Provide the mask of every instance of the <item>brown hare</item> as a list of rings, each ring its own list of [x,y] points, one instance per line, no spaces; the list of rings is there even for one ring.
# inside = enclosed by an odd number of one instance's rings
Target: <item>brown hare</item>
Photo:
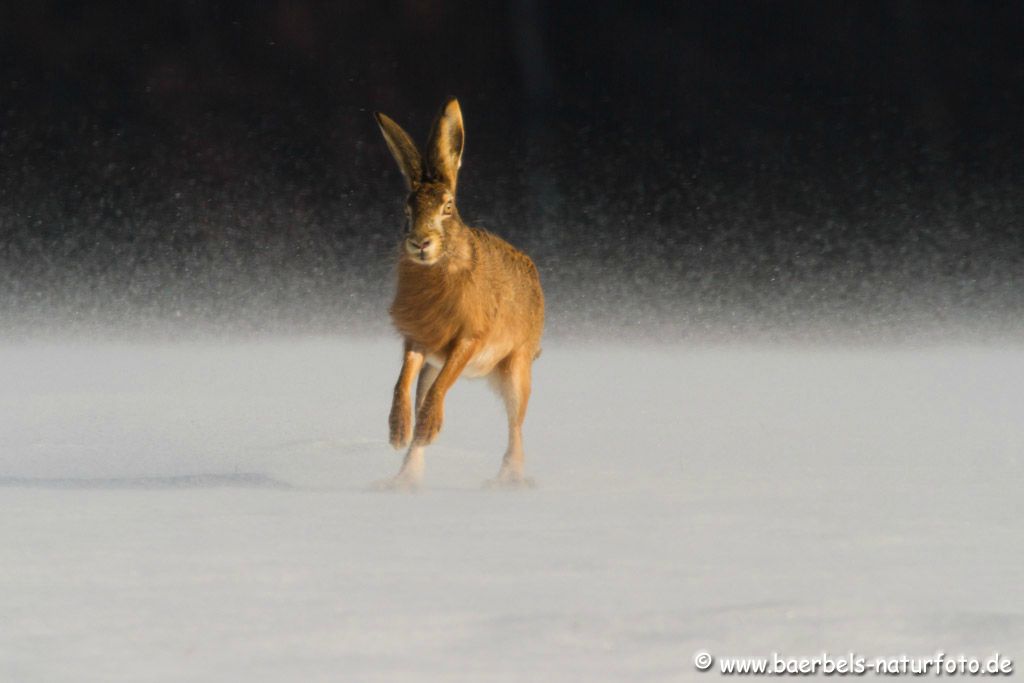
[[[388,147],[405,178],[409,193],[405,203],[405,234],[400,247],[397,290],[390,312],[394,324],[404,339],[404,361],[395,387],[389,420],[391,445],[397,449],[408,447],[400,472],[380,485],[389,489],[416,490],[422,479],[425,447],[436,439],[442,426],[445,395],[460,375],[489,378],[504,400],[508,418],[508,444],[497,478],[489,483],[503,487],[517,487],[531,484],[524,476],[521,429],[531,389],[531,365],[539,354],[544,318],[544,299],[536,267],[529,257],[492,233],[463,224],[455,203],[457,178],[464,146],[463,120],[457,99],[450,99],[440,111],[423,157],[408,134],[388,116],[374,114]],[[410,398],[412,383],[417,378],[415,405]]]

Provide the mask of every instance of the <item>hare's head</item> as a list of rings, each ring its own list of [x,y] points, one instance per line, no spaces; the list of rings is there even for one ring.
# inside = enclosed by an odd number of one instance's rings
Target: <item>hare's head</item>
[[[457,100],[451,98],[442,109],[433,127],[425,159],[408,134],[390,118],[380,113],[374,114],[388,147],[405,177],[409,193],[405,205],[406,226],[403,246],[405,256],[416,263],[432,265],[445,255],[447,243],[462,227],[455,205],[456,182],[464,145],[464,133],[461,111]]]

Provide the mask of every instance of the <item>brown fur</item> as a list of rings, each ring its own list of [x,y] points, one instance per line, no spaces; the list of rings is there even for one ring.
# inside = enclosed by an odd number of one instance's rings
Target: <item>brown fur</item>
[[[487,377],[503,397],[508,415],[509,442],[496,483],[503,486],[524,484],[521,428],[529,399],[532,361],[539,356],[544,319],[544,301],[537,270],[530,258],[494,234],[464,225],[453,202],[464,141],[461,111],[455,99],[444,106],[432,130],[426,163],[409,137],[394,121],[378,113],[377,119],[387,143],[405,177],[410,192],[406,206],[408,230],[399,255],[397,293],[391,308],[392,321],[405,340],[405,356],[394,394],[389,423],[391,445],[400,448],[410,445],[401,472],[386,484],[390,488],[415,488],[422,475],[424,447],[435,439],[442,425],[444,396],[462,372]],[[415,429],[412,420],[411,388],[417,376]]]

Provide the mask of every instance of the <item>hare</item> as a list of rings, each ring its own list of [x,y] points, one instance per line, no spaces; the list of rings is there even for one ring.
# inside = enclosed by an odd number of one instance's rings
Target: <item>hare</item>
[[[408,134],[387,115],[374,114],[389,149],[404,176],[409,193],[405,202],[405,234],[400,246],[397,291],[389,313],[404,342],[404,360],[394,391],[389,420],[391,446],[397,449],[409,447],[399,473],[379,486],[389,489],[416,490],[422,481],[425,447],[436,439],[442,426],[446,393],[460,376],[487,377],[503,398],[508,418],[508,444],[497,478],[489,483],[501,487],[523,487],[533,483],[524,476],[521,430],[531,390],[531,366],[539,355],[544,319],[544,299],[536,266],[528,256],[494,234],[463,224],[455,203],[457,181],[464,145],[464,128],[459,102],[451,98],[443,107],[434,124],[424,159]],[[410,399],[413,378],[417,378],[415,404]]]

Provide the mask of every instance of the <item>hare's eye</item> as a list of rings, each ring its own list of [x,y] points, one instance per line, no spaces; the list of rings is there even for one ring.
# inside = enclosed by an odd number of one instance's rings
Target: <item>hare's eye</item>
[[[446,215],[451,215],[453,211],[453,204],[450,200],[446,202],[443,208],[443,213]]]

